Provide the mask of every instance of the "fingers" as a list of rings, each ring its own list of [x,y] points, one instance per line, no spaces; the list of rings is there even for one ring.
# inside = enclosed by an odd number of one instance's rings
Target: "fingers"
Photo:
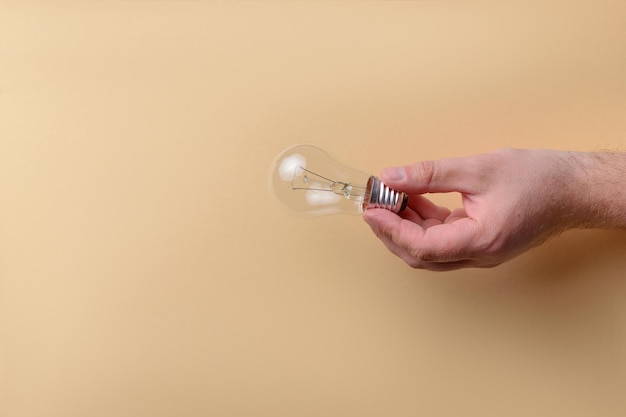
[[[434,270],[448,270],[471,266],[480,266],[477,260],[473,258],[473,246],[477,233],[477,226],[474,220],[467,218],[460,219],[453,223],[433,225],[428,228],[384,210],[371,210],[364,213],[364,219],[389,250],[413,267]]]
[[[453,158],[420,162],[411,165],[389,168],[382,171],[381,180],[390,187],[408,194],[410,199],[406,211],[397,215],[385,210],[369,210],[364,213],[364,219],[389,250],[401,258],[412,267],[436,270],[447,270],[470,266],[481,267],[498,265],[497,257],[484,248],[491,248],[492,239],[488,235],[484,225],[476,215],[476,197],[485,194],[499,177],[493,174],[502,163],[497,153],[491,153],[461,158]],[[457,192],[463,194],[463,208],[452,211],[444,207],[435,205],[422,195],[426,193],[444,193]]]
[[[420,215],[424,219],[435,219],[441,222],[445,221],[449,217],[451,212],[448,208],[441,206],[436,205],[422,195],[417,194],[409,196],[408,207],[412,209]]]
[[[461,219],[464,218],[468,217],[466,212],[464,208],[459,208],[454,210],[449,214],[449,215],[444,221],[444,223],[451,223]]]
[[[401,217],[414,223],[415,223],[425,229],[446,222],[450,218],[451,212],[448,208],[436,205],[421,195],[414,195],[409,197],[409,202],[405,210],[399,214]]]
[[[431,192],[451,192],[472,193],[477,183],[476,178],[485,171],[484,156],[479,155],[473,157],[444,159],[433,161],[423,161],[411,165],[384,169],[381,174],[381,178],[384,183],[392,188],[412,194],[421,194]]]

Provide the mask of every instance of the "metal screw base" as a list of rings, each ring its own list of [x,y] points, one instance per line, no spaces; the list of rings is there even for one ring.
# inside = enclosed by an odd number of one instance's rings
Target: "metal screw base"
[[[395,213],[399,213],[406,208],[408,201],[408,197],[405,193],[394,190],[385,185],[380,179],[374,176],[371,176],[368,181],[363,202],[363,211],[372,208],[381,208],[389,210]]]

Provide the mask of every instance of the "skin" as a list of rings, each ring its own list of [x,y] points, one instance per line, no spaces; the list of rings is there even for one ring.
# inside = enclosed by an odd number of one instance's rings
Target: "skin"
[[[598,152],[591,153],[557,151],[534,149],[502,149],[468,157],[419,162],[412,165],[385,169],[381,174],[382,181],[390,187],[409,194],[408,208],[399,215],[383,209],[373,209],[365,211],[363,218],[388,249],[414,268],[442,271],[468,267],[494,267],[538,245],[568,229],[577,228],[626,228],[626,153]],[[457,192],[461,194],[463,207],[453,210],[433,204],[423,194]]]

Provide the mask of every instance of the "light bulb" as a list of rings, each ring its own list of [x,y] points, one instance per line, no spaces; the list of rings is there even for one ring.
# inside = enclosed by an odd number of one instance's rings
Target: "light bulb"
[[[383,208],[398,213],[405,209],[409,198],[405,193],[396,191],[384,185],[379,178],[346,166],[333,159],[321,149],[310,145],[296,145],[285,150],[277,156],[272,167],[271,184],[277,198],[293,210],[307,215],[316,216],[340,213],[351,214],[360,214],[370,208]]]

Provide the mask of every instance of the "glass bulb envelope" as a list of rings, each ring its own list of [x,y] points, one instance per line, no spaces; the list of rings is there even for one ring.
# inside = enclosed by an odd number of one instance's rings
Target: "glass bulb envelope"
[[[277,156],[272,167],[270,184],[277,198],[294,211],[311,216],[316,216],[343,213],[360,215],[367,208],[380,207],[399,212],[406,206],[407,198],[405,194],[394,191],[385,186],[375,177],[340,163],[319,148],[311,145],[297,145],[286,149]]]

